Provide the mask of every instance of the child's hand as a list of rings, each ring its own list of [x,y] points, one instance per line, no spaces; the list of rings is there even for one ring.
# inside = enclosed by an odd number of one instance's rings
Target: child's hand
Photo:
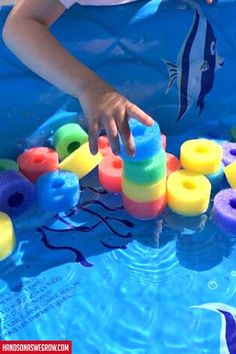
[[[98,150],[98,146],[97,142],[100,129],[105,128],[113,153],[118,155],[120,152],[118,133],[120,134],[127,152],[131,156],[135,154],[135,149],[133,140],[128,123],[128,118],[131,117],[135,118],[140,122],[148,126],[153,124],[153,119],[150,117],[139,108],[117,92],[109,85],[95,75],[86,87],[80,94],[80,102],[89,122],[89,139],[90,149],[93,154],[96,154]]]

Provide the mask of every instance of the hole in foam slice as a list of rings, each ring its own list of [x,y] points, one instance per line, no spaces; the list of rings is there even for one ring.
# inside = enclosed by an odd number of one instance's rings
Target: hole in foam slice
[[[64,179],[60,178],[56,178],[58,179],[53,180],[51,184],[51,187],[55,189],[59,189],[59,188],[63,187],[63,186],[65,183]]]
[[[196,152],[202,154],[207,153],[209,149],[207,148],[209,147],[203,146],[197,146],[195,150]]]
[[[19,192],[15,193],[9,197],[8,201],[8,205],[12,208],[16,208],[20,206],[24,201],[24,195],[21,193],[17,193]]]
[[[122,167],[122,160],[118,159],[114,159],[116,160],[112,161],[112,167],[114,167],[116,169],[121,169]]]
[[[135,126],[132,130],[132,134],[135,136],[142,136],[145,132],[145,127],[141,125],[139,125]]]
[[[190,190],[194,190],[196,187],[195,183],[193,181],[185,180],[182,184],[185,189]]]
[[[229,203],[231,207],[231,208],[236,209],[236,198],[232,198],[234,199],[231,199]]]
[[[69,144],[67,148],[67,152],[70,154],[74,152],[76,150],[81,146],[79,142],[75,141],[77,142],[73,142]]]
[[[35,156],[35,157],[33,161],[34,163],[38,164],[43,162],[45,158],[43,155],[39,155]]]
[[[236,156],[236,148],[234,148],[230,150],[230,154],[234,156]]]
[[[108,138],[105,136],[100,136],[98,141],[99,147],[99,148],[103,149],[104,148],[110,147],[110,144]]]

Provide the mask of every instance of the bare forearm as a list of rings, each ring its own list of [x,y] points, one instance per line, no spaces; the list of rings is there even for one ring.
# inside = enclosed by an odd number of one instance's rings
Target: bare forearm
[[[93,72],[82,64],[65,50],[50,32],[45,25],[33,19],[19,19],[14,23],[10,18],[4,30],[4,39],[9,48],[31,69],[39,75],[51,83],[67,93],[79,98],[80,93],[83,89],[95,75]]]
[[[93,72],[68,53],[50,32],[48,28],[61,16],[65,9],[61,2],[57,0],[18,0],[16,5],[7,20],[3,33],[3,37],[7,45],[16,55],[20,59],[29,67],[39,75],[64,91],[78,98],[89,122],[89,142],[92,153],[96,153],[98,149],[97,142],[98,135],[101,128],[105,128],[113,151],[115,154],[119,153],[119,133],[129,154],[134,155],[134,145],[128,122],[128,117],[134,117],[142,123],[148,125],[152,125],[153,121],[148,115],[121,95],[107,83],[101,79]]]

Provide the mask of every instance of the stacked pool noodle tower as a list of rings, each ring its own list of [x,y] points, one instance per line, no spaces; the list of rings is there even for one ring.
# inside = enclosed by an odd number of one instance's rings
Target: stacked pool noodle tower
[[[121,141],[121,156],[123,160],[122,188],[123,204],[128,213],[137,218],[142,219],[149,219],[154,218],[164,211],[166,204],[166,155],[162,145],[161,135],[159,127],[156,122],[150,127],[146,127],[134,119],[130,119],[130,128],[133,136],[136,149],[135,156],[131,157],[127,155],[123,144]]]

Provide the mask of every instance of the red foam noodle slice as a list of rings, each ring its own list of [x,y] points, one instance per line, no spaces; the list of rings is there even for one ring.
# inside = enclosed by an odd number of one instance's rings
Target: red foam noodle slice
[[[38,177],[48,172],[56,171],[58,168],[59,161],[57,152],[49,148],[45,147],[38,147],[27,150],[19,156],[17,161],[21,172],[24,176],[30,180],[30,181],[35,182]]]
[[[122,189],[121,183],[122,179],[122,168],[123,166],[121,158],[118,156],[113,155],[115,154],[109,154],[111,155],[106,155],[100,164],[98,168],[99,178],[100,183],[105,190],[116,193],[120,193]]]
[[[144,203],[132,201],[123,194],[122,196],[123,198],[123,203],[124,207],[129,214],[136,218],[141,219],[151,219],[156,217],[161,214],[164,210],[166,206],[166,195],[159,199],[155,201],[149,202],[144,202]]]
[[[176,171],[181,169],[181,164],[178,158],[175,156],[169,153],[166,153],[167,159],[167,177],[169,177],[169,175]]]

